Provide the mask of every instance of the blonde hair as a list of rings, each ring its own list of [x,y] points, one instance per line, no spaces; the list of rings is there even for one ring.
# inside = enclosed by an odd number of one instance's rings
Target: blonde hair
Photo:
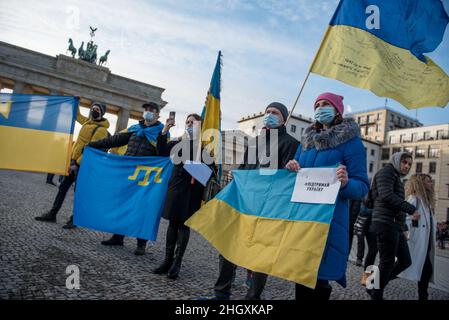
[[[406,184],[406,197],[413,195],[418,197],[425,202],[425,204],[432,208],[435,208],[435,197],[434,186],[428,187],[424,184],[424,180],[427,178],[432,180],[431,176],[424,174],[419,173],[417,174],[413,174]]]

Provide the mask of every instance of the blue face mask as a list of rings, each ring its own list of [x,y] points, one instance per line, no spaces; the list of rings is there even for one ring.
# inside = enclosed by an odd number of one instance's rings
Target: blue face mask
[[[334,107],[327,105],[325,106],[316,108],[314,116],[315,120],[324,125],[329,125],[334,119],[336,115],[336,111],[335,111]]]
[[[186,129],[187,134],[188,133],[190,137],[193,137],[193,125],[192,127],[187,127]]]
[[[143,114],[143,116],[144,120],[151,121],[154,119],[154,113],[149,111],[145,111]]]
[[[265,114],[264,119],[263,117],[263,122],[266,127],[271,129],[279,127],[281,124],[279,119],[276,115],[272,114]]]

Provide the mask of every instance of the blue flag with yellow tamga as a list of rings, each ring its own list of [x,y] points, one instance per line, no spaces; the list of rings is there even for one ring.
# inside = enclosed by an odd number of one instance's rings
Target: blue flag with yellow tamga
[[[150,240],[156,239],[160,219],[173,166],[169,157],[134,157],[109,154],[86,146],[83,153],[83,159],[77,179],[74,206],[74,225],[101,231],[113,233]]]
[[[320,48],[311,67],[311,72],[342,81],[353,86],[370,90],[377,95],[394,99],[409,109],[430,106],[446,106],[449,101],[449,76],[436,64],[423,54],[435,50],[442,40],[449,18],[440,0],[341,0],[327,30]]]
[[[70,155],[73,137],[74,123],[76,118],[79,99],[69,96],[31,95],[27,94],[12,94],[0,93],[0,168],[7,169],[66,174],[70,163]]]
[[[311,204],[291,202],[291,198],[295,184],[296,174],[285,170],[278,170],[269,175],[260,174],[259,170],[237,170],[233,172],[234,178],[217,196],[206,204],[187,221],[186,225],[197,231],[208,241],[228,260],[247,269],[272,275],[286,279],[314,288],[318,277],[318,273],[335,207],[335,204]]]

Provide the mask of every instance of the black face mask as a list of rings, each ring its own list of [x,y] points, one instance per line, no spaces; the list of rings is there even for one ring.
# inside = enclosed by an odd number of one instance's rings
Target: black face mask
[[[99,112],[94,110],[94,111],[91,112],[92,116],[93,119],[97,119],[100,115],[100,113]]]

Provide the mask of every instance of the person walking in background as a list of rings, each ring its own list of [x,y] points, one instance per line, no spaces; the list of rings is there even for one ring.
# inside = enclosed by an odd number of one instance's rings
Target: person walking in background
[[[416,207],[420,216],[419,220],[413,220],[407,216],[408,236],[407,242],[412,262],[410,266],[398,276],[418,283],[418,294],[419,300],[428,300],[428,290],[429,282],[434,283],[434,272],[436,249],[435,251],[436,235],[436,221],[434,215],[435,201],[434,182],[430,175],[424,174],[413,174],[406,184],[406,197],[408,202]]]
[[[419,220],[419,214],[415,206],[405,201],[404,185],[402,179],[409,173],[412,163],[412,154],[405,152],[398,152],[393,154],[390,161],[387,165],[377,172],[374,178],[373,187],[375,191],[374,197],[374,205],[370,230],[375,233],[380,260],[379,267],[380,281],[380,287],[366,290],[373,300],[383,300],[383,292],[390,280],[409,267],[411,263],[410,253],[407,245],[407,241],[403,231],[407,231],[406,222],[406,214],[413,215],[412,219]]]

